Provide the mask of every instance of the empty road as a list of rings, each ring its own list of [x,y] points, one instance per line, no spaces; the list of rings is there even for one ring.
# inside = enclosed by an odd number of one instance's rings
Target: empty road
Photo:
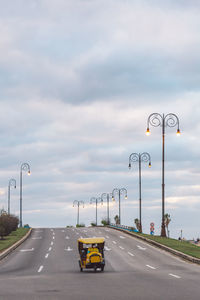
[[[0,262],[0,300],[15,299],[25,300],[34,299],[34,300],[41,299],[55,300],[60,299],[83,299],[114,299],[112,300],[121,299],[125,300],[132,299],[164,300],[175,299],[200,299],[200,266],[185,262],[161,250],[155,248],[145,243],[113,229],[107,228],[48,228],[34,229],[30,237],[18,248],[12,253]],[[104,237],[106,241],[105,254],[106,263],[105,272],[99,272],[95,273],[91,269],[80,273],[78,263],[77,239],[81,237]]]

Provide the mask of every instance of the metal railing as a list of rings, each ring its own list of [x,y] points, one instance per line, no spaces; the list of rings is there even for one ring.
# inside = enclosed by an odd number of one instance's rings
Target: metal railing
[[[110,225],[108,226],[112,227],[126,230],[132,232],[138,232],[138,230],[133,227],[128,226],[124,225],[110,223]]]

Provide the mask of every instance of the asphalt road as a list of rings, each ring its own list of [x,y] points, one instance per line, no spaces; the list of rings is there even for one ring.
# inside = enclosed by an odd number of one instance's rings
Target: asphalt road
[[[78,300],[103,299],[120,299],[124,300],[133,299],[163,300],[176,299],[185,299],[190,300],[195,299],[200,299],[200,266],[185,262],[165,252],[113,229],[101,228],[81,228],[77,229],[73,228],[68,229],[64,228],[50,229],[34,229],[29,239],[6,258],[0,262],[0,300],[15,299],[25,300],[34,299],[34,300],[41,299],[55,300],[60,299]],[[77,239],[80,237],[95,237],[93,236],[105,237],[106,241],[106,249],[105,254],[106,264],[104,272],[95,272],[92,270],[88,270],[80,273],[78,263]]]

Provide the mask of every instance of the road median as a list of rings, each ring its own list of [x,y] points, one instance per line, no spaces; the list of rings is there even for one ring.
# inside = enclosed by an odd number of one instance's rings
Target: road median
[[[5,243],[5,245],[2,245],[0,240],[0,261],[8,255],[25,241],[30,235],[32,231],[32,228],[28,229],[30,230],[24,232],[24,235],[23,232],[19,232],[20,229],[18,229],[18,231],[19,235],[16,237],[17,230],[16,232],[12,232],[8,237],[5,237],[8,239],[3,240],[2,239],[2,243]],[[11,236],[15,236],[15,238],[10,240],[11,245],[10,246],[8,240]],[[6,246],[6,242],[8,242],[8,246]],[[21,234],[22,236],[22,237],[20,236]],[[16,240],[17,238],[17,242]]]
[[[113,226],[109,226],[109,227],[114,229],[125,233],[132,236],[133,237],[141,240],[150,244],[154,246],[170,253],[183,259],[184,260],[200,265],[200,258],[196,257],[194,256],[198,256],[200,257],[200,249],[196,246],[184,241],[177,241],[172,239],[157,237],[146,237],[149,235],[138,234],[140,233],[135,233],[129,230],[127,226],[125,227],[127,228],[120,228],[116,226],[112,225]],[[175,241],[172,243],[173,247],[176,247],[176,244],[181,246],[180,247],[181,249],[182,247],[184,251],[191,252],[191,255],[190,255],[179,250],[178,250],[163,244],[166,243],[170,244],[171,241]],[[156,238],[162,242],[155,241]]]

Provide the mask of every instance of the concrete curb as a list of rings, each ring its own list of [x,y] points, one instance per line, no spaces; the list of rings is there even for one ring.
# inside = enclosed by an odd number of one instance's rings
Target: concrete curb
[[[140,236],[132,232],[127,231],[123,229],[110,226],[107,226],[114,229],[125,233],[132,236],[133,237],[144,241],[156,247],[171,253],[172,254],[181,258],[184,260],[200,265],[200,259],[193,257],[189,255],[183,253],[174,249],[168,247],[164,245],[160,244],[159,243],[149,239],[142,236]]]
[[[30,236],[32,232],[32,228],[30,228],[30,230],[26,233],[27,234],[18,241],[10,247],[5,250],[1,253],[0,254],[0,260],[1,260],[11,253],[14,250],[19,246]]]

